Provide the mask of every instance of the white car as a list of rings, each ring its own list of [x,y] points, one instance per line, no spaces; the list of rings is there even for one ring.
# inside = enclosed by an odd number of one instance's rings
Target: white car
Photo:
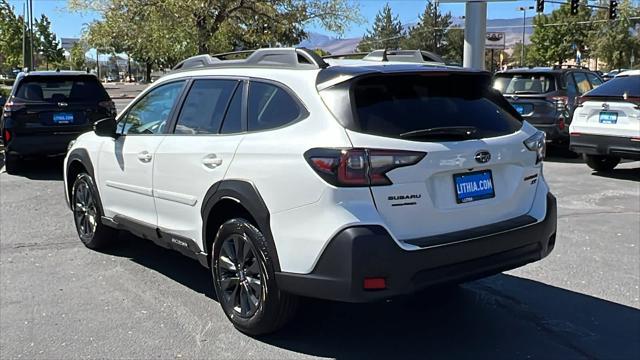
[[[640,70],[633,70],[624,72],[595,89],[583,95],[579,100],[579,104],[574,113],[570,129],[570,149],[583,154],[589,167],[597,171],[611,171],[623,159],[640,160]]]
[[[245,60],[224,60],[206,55],[188,59],[144,91],[116,118],[97,122],[94,132],[82,135],[70,147],[65,163],[65,188],[80,239],[87,247],[96,249],[113,243],[115,229],[123,229],[192,257],[211,269],[218,300],[233,325],[249,334],[264,334],[280,328],[294,312],[298,295],[350,302],[374,301],[412,292],[437,284],[462,282],[514,268],[546,257],[554,247],[556,232],[556,202],[543,177],[544,134],[525,122],[501,95],[490,89],[490,73],[438,66],[363,60],[342,65],[338,59],[328,63],[306,48],[258,49]]]

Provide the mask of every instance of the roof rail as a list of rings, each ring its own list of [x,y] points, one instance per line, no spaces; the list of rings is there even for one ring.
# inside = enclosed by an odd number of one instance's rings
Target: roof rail
[[[587,67],[578,65],[572,65],[566,64],[568,65],[553,65],[553,69],[557,69],[570,68],[568,69],[574,68],[578,69],[591,70]]]
[[[398,50],[381,49],[377,50],[374,50],[368,53],[356,53],[324,56],[323,59],[343,59],[351,57],[360,57],[366,61],[377,61],[382,62],[395,61],[400,62],[421,63],[430,62],[445,63],[443,59],[438,55],[432,52],[420,50]]]
[[[175,66],[172,70],[184,70],[199,67],[254,67],[277,68],[302,69],[318,69],[325,68],[329,66],[321,57],[311,50],[304,48],[263,48],[255,50],[249,50],[223,53],[212,55],[207,54],[194,56],[184,60]],[[239,59],[227,60],[226,58],[232,55],[243,55],[246,54],[251,54],[244,59]]]
[[[338,59],[353,58],[357,57],[358,58],[362,58],[370,53],[366,52],[353,52],[355,53],[339,54],[335,54],[322,56],[323,59]]]

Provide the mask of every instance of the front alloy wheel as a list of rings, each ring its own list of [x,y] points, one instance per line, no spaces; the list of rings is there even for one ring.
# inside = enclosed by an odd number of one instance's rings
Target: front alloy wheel
[[[98,192],[90,175],[86,173],[80,173],[75,179],[70,196],[70,200],[77,232],[79,237],[83,244],[89,248],[96,250],[110,245],[117,236],[116,230],[108,227],[101,223],[101,219],[103,212],[100,203]]]
[[[259,262],[252,244],[247,240],[246,235],[233,234],[223,241],[219,254],[217,262],[220,288],[222,292],[220,301],[224,303],[224,307],[228,309],[233,309],[234,313],[242,318],[249,318],[253,316],[259,308],[263,297],[262,274]]]
[[[97,224],[97,213],[96,203],[88,183],[84,180],[81,180],[76,184],[74,196],[74,215],[76,227],[79,235],[83,240],[86,239],[90,240],[94,236]]]

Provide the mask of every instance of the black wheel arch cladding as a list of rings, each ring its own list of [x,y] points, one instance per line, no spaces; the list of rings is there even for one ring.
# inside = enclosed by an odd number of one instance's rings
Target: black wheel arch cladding
[[[214,238],[216,229],[209,229],[207,221],[214,207],[222,200],[229,199],[236,201],[251,215],[256,224],[255,224],[263,234],[267,242],[268,251],[274,266],[274,271],[280,271],[279,260],[275,244],[270,227],[270,214],[266,205],[255,186],[249,182],[240,180],[223,180],[213,184],[206,193],[202,203],[201,211],[201,215],[203,222],[203,227],[202,232],[205,245]]]
[[[93,166],[89,155],[86,149],[79,148],[75,149],[68,154],[67,167],[66,171],[67,173],[67,182],[65,190],[68,195],[68,197],[70,200],[72,195],[71,190],[72,190],[76,175],[72,177],[69,176],[69,171],[75,163],[80,163],[95,183],[95,175]],[[96,193],[97,200],[101,210],[103,209],[99,193]],[[71,203],[69,203],[69,207],[71,208]],[[95,185],[97,190],[97,184]]]

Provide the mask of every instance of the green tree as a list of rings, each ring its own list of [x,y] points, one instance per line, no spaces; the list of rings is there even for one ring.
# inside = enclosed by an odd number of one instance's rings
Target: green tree
[[[377,49],[396,49],[400,47],[401,40],[404,35],[403,27],[397,15],[393,15],[392,10],[388,3],[379,11],[374,20],[371,30],[368,30],[361,41],[358,46],[358,50],[365,52]]]
[[[576,48],[584,49],[588,41],[588,36],[589,32],[593,26],[589,24],[591,14],[591,10],[584,5],[587,1],[583,0],[583,6],[580,6],[578,14],[574,16],[570,14],[570,5],[565,3],[548,15],[538,15],[533,19],[534,29],[531,37],[532,49],[538,60],[548,64],[556,63],[561,65],[565,60],[575,58]]]
[[[7,71],[12,68],[24,66],[22,56],[24,21],[22,16],[17,16],[13,8],[7,0],[0,0],[0,71]]]
[[[635,29],[635,36],[632,32],[640,22],[636,17],[640,16],[640,7],[635,6],[628,0],[624,0],[618,4],[618,19],[614,21],[606,21],[597,23],[591,37],[592,52],[591,57],[596,56],[599,60],[603,60],[609,69],[630,67],[632,55],[636,59],[640,59],[640,33]],[[597,20],[608,20],[608,11],[605,9],[601,9],[593,16]]]
[[[450,27],[447,31],[445,35],[445,43],[443,58],[448,62],[461,65],[463,62],[464,40],[464,30],[458,27]]]
[[[402,48],[409,49],[418,49],[430,51],[441,55],[445,54],[447,38],[446,39],[447,30],[452,23],[451,17],[451,13],[442,14],[439,9],[438,4],[431,1],[428,1],[423,13],[420,16],[417,24],[409,28],[406,38],[401,41]]]
[[[87,47],[82,43],[84,42],[80,41],[75,43],[70,51],[69,61],[74,70],[84,70],[87,65],[86,57]]]
[[[47,16],[42,14],[39,20],[37,18],[34,23],[35,33],[34,45],[37,49],[37,52],[41,53],[45,61],[47,70],[48,70],[50,63],[60,63],[65,60],[64,53],[56,36],[51,30],[51,23]]]
[[[232,50],[236,48],[253,48],[259,46],[281,44],[289,45],[297,43],[307,36],[303,27],[311,23],[316,23],[331,31],[342,33],[349,23],[360,20],[358,8],[344,0],[169,0],[159,1],[137,0],[107,0],[98,2],[91,0],[69,0],[72,9],[96,11],[102,15],[101,23],[105,23],[111,32],[116,31],[134,57],[148,64],[169,65],[183,59],[185,55],[190,55]]]

